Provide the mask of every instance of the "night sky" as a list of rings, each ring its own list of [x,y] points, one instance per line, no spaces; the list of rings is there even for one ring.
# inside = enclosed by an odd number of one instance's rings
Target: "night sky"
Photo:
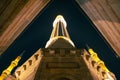
[[[85,44],[87,44],[97,52],[99,57],[104,61],[106,65],[109,69],[111,71],[115,74],[118,80],[120,79],[120,59],[116,57],[114,52],[113,50],[95,27],[88,17],[87,16],[77,4],[74,0],[52,0],[33,21],[29,25],[20,35],[6,51],[0,57],[0,73],[6,68],[8,67],[12,60],[14,60],[21,52],[25,50],[26,51],[23,56],[19,64],[20,65],[26,61],[30,56],[40,48],[44,48],[47,41],[48,41],[52,31],[53,27],[52,25],[54,20],[57,15],[63,15],[67,23],[67,29],[72,41],[73,41],[77,49],[78,48],[85,48]]]

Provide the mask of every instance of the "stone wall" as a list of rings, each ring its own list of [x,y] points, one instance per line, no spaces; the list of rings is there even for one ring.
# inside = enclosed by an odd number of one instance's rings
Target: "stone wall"
[[[119,11],[120,5],[120,0],[76,0],[77,2],[80,6],[85,12],[92,21],[96,27],[101,33],[111,46],[117,54],[119,57],[120,55],[120,17],[119,13],[120,15],[120,9]]]
[[[5,27],[8,27],[4,30],[3,31],[1,35],[0,36],[0,56],[8,47],[17,37],[26,27],[35,17],[47,4],[50,0],[34,0],[36,1],[32,0],[29,0],[20,11],[12,20],[11,22],[10,20],[10,24]],[[9,19],[8,17],[12,16],[12,14],[10,13],[8,13],[8,16],[7,18],[5,17],[1,16],[3,15],[7,15],[5,12],[6,11],[2,11],[5,13],[4,14],[0,14],[0,20],[2,17],[8,19]],[[12,6],[7,8],[11,9],[11,7],[18,9],[15,7],[17,6]],[[25,0],[18,0],[19,3],[19,1],[23,2],[21,1],[27,1]],[[14,5],[18,4],[16,3],[18,2],[14,3]],[[13,2],[17,0],[13,0],[10,2],[14,1]],[[9,3],[8,7],[10,5]],[[16,7],[20,7],[21,6],[19,6]],[[7,23],[8,22],[4,23],[7,24]],[[3,22],[5,22],[4,20]]]

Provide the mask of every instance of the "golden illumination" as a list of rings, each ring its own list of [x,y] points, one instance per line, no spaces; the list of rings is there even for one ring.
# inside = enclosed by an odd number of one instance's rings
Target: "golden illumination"
[[[47,43],[45,47],[46,49],[51,43],[60,38],[62,38],[69,42],[73,47],[75,47],[74,43],[68,38],[63,36],[58,36],[51,38]]]
[[[94,50],[90,48],[89,50],[88,50],[90,54],[93,59],[101,68],[107,72],[110,72],[105,65],[103,61],[98,58],[100,57],[98,57],[96,52],[92,51]]]
[[[22,56],[18,56],[14,61],[12,61],[9,67],[3,71],[0,77],[0,80],[4,80],[8,75],[10,75],[12,70],[17,66],[19,61],[20,61],[21,57]]]
[[[66,28],[67,24],[63,16],[62,15],[58,15],[54,21],[53,23],[53,27],[55,27],[56,26],[58,22],[62,22]]]
[[[51,36],[45,47],[46,48],[48,48],[50,45],[51,44],[53,43],[60,38],[62,38],[72,45],[74,47],[75,47],[74,43],[72,41],[69,36],[67,29],[66,30],[67,24],[63,16],[62,15],[58,15],[55,19],[53,23],[53,29],[51,35]],[[59,30],[61,29],[62,33],[60,34]],[[60,25],[59,26],[59,24],[60,24]]]

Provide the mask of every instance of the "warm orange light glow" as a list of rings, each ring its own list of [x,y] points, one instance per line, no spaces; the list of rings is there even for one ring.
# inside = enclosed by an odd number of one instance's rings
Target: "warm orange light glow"
[[[53,23],[53,26],[54,28],[59,21],[63,23],[66,28],[67,24],[63,16],[62,15],[58,15]]]

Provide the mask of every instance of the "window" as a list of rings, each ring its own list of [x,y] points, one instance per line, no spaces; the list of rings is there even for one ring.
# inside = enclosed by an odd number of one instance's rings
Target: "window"
[[[29,62],[29,65],[32,65],[32,60],[27,61]]]
[[[23,65],[24,70],[26,70],[26,65]]]
[[[88,61],[90,57],[90,55],[86,55],[86,60]]]
[[[96,62],[94,61],[91,62],[91,63],[94,68]]]
[[[39,54],[35,54],[34,56],[37,61],[38,59]]]
[[[18,71],[16,72],[19,77],[21,73],[21,72],[22,71]]]

